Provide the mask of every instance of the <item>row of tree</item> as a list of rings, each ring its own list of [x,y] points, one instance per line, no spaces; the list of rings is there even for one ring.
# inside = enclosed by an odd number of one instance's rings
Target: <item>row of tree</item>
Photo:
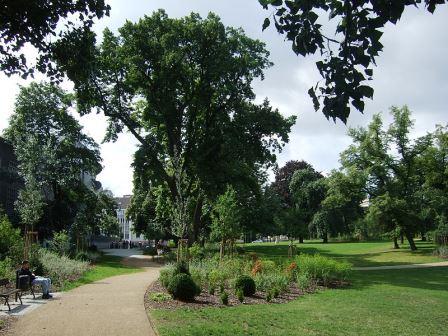
[[[16,203],[16,209],[20,216],[26,238],[29,238],[28,232],[38,232],[40,239],[52,237],[53,232],[68,231],[75,242],[80,245],[88,235],[98,233],[118,234],[118,224],[115,211],[116,205],[110,194],[101,190],[101,184],[93,178],[102,170],[99,147],[94,140],[83,133],[82,128],[70,112],[73,100],[73,96],[65,92],[56,85],[43,83],[33,83],[27,87],[22,87],[16,100],[14,112],[11,117],[9,126],[4,132],[4,136],[12,145],[18,161],[18,172],[24,184]]]
[[[398,248],[398,238],[406,237],[412,250],[416,249],[414,238],[417,234],[426,239],[427,232],[437,230],[446,231],[448,204],[448,127],[437,126],[435,131],[413,140],[410,136],[414,124],[407,106],[401,108],[391,107],[393,121],[386,130],[380,115],[375,115],[367,128],[350,129],[349,133],[354,143],[340,155],[341,168],[332,172],[329,176],[325,177],[306,162],[291,161],[276,172],[275,180],[265,191],[266,206],[270,215],[267,219],[278,232],[301,240],[305,237],[321,237],[325,243],[330,236],[345,235],[362,239],[387,235],[394,240],[394,246]],[[265,233],[274,233],[269,230]]]

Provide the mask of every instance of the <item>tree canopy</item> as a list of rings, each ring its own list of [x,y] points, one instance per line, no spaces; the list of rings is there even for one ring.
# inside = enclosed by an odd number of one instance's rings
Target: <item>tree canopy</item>
[[[131,132],[140,143],[134,159],[134,193],[141,189],[147,192],[158,185],[164,189],[172,208],[170,221],[177,236],[184,236],[190,228],[184,227],[192,217],[200,221],[203,202],[206,197],[213,199],[225,191],[226,185],[257,185],[259,178],[263,175],[261,170],[276,162],[274,152],[280,149],[288,139],[288,133],[296,118],[286,119],[265,100],[262,104],[254,104],[253,79],[263,78],[263,70],[271,65],[263,42],[248,38],[241,29],[225,27],[216,15],[210,13],[206,20],[195,14],[179,19],[170,19],[162,9],[150,16],[146,16],[135,23],[127,22],[115,36],[108,28],[104,31],[102,43],[96,46],[94,35],[85,36],[91,52],[79,60],[75,44],[58,54],[58,62],[75,84],[80,113],[90,113],[92,108],[100,109],[110,120],[106,140],[114,140],[124,128]],[[142,195],[141,200],[148,199]]]
[[[36,48],[39,54],[37,65],[38,70],[44,72],[51,70],[49,74],[54,74],[54,69],[51,65],[51,55],[54,41],[69,31],[73,31],[78,24],[78,28],[87,30],[92,26],[94,18],[101,18],[105,15],[109,15],[110,6],[106,5],[104,0],[41,0],[37,1],[21,0],[3,0],[0,7],[0,70],[4,71],[7,75],[20,74],[24,77],[34,73],[34,68],[25,57],[23,50],[28,44]],[[65,29],[60,29],[63,23]]]

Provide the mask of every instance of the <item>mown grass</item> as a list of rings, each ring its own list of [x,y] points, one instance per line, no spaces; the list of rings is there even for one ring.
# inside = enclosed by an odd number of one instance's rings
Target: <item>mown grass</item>
[[[448,322],[448,266],[428,269],[412,269],[377,271],[354,271],[352,287],[347,289],[327,290],[304,296],[287,304],[241,305],[236,307],[220,308],[166,310],[151,311],[151,315],[161,336],[177,335],[369,335],[446,335],[446,326]]]
[[[122,259],[123,258],[115,256],[103,255],[94,265],[93,267],[82,275],[82,277],[75,281],[71,282],[66,282],[63,287],[64,291],[70,290],[74,288],[113,276],[133,273],[141,271],[141,269],[136,267],[127,266],[121,263]]]
[[[417,241],[418,251],[410,251],[408,244],[403,244],[400,249],[396,250],[392,248],[392,243],[387,241],[371,242],[335,243],[322,244],[321,242],[312,241],[301,244],[296,244],[299,252],[313,254],[317,253],[340,260],[347,261],[356,267],[413,264],[443,261],[443,259],[431,255],[435,247],[433,243]],[[245,245],[245,250],[249,252],[255,252],[260,256],[272,259],[277,259],[286,258],[288,254],[288,242],[282,242],[278,244],[270,243],[257,243]]]

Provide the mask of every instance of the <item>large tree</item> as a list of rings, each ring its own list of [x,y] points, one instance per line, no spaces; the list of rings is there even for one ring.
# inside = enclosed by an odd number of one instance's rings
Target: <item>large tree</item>
[[[311,167],[299,170],[294,173],[290,185],[290,191],[294,202],[295,212],[301,219],[299,223],[302,223],[312,231],[316,232],[323,240],[326,243],[328,239],[329,230],[327,221],[312,221],[316,214],[322,218],[322,202],[325,197],[327,188],[326,181],[323,175]]]
[[[35,66],[26,59],[24,52],[25,46],[33,46],[39,54],[36,65],[39,70],[45,72],[50,69],[49,74],[54,74],[54,69],[51,65],[50,59],[55,41],[68,32],[78,29],[87,30],[92,26],[94,18],[100,18],[109,14],[110,7],[102,0],[2,0],[0,7],[0,71],[4,71],[7,75],[20,74],[26,78],[29,74],[33,74]]]
[[[400,233],[405,235],[410,245],[411,249],[416,250],[414,235],[420,232],[422,227],[422,214],[425,210],[425,203],[422,199],[422,188],[424,184],[424,173],[421,158],[431,145],[432,140],[430,135],[423,136],[414,140],[410,138],[410,133],[413,127],[413,122],[410,118],[410,110],[405,106],[401,108],[391,107],[391,113],[394,120],[387,130],[383,129],[382,119],[376,114],[367,129],[363,128],[353,129],[349,132],[354,142],[342,155],[342,163],[345,168],[350,168],[364,173],[366,180],[365,189],[369,197],[370,203],[368,211],[368,218],[372,219],[382,231],[392,233],[396,244],[396,236]]]
[[[94,107],[103,112],[110,120],[106,140],[114,140],[125,127],[140,143],[135,155],[134,192],[150,188],[162,187],[168,198],[165,203],[173,205],[170,212],[171,231],[180,237],[185,237],[191,228],[195,237],[200,230],[203,205],[206,198],[214,199],[225,191],[226,185],[253,183],[262,175],[261,171],[275,161],[274,151],[279,150],[288,139],[288,133],[296,118],[285,119],[265,101],[261,104],[254,104],[253,79],[263,78],[263,70],[271,65],[263,42],[248,38],[242,30],[225,27],[216,15],[211,14],[204,20],[197,13],[180,19],[169,19],[165,12],[161,10],[150,16],[146,16],[135,23],[127,22],[116,35],[105,29],[101,45],[95,45],[95,36],[87,34],[83,40],[84,45],[90,45],[90,53],[78,54],[79,39],[73,39],[73,44],[58,51],[58,61],[75,85],[80,113],[90,113]],[[140,201],[149,198],[141,194]]]
[[[396,24],[401,18],[406,7],[422,5],[432,14],[438,5],[445,4],[447,0],[395,0],[391,1],[363,0],[350,1],[344,0],[311,0],[307,1],[295,0],[258,0],[265,9],[273,7],[272,18],[279,33],[284,34],[288,40],[292,42],[292,51],[298,55],[304,56],[318,54],[320,58],[315,64],[323,79],[308,91],[313,100],[315,109],[319,110],[322,104],[322,111],[327,118],[338,119],[346,122],[351,110],[350,105],[361,112],[364,112],[365,98],[373,98],[374,89],[367,83],[372,77],[376,59],[383,49],[381,41],[383,33],[382,29],[388,24]],[[263,30],[271,24],[271,17],[265,19]]]
[[[84,134],[78,122],[69,112],[72,97],[56,85],[43,83],[33,83],[26,87],[22,87],[15,104],[14,112],[10,120],[10,126],[4,131],[5,136],[12,144],[19,163],[19,173],[25,181],[25,190],[32,191],[39,190],[48,206],[47,210],[47,224],[43,233],[50,234],[52,230],[64,230],[73,216],[73,195],[71,191],[75,191],[82,187],[82,174],[89,174],[93,177],[101,171],[99,148],[93,139]]]

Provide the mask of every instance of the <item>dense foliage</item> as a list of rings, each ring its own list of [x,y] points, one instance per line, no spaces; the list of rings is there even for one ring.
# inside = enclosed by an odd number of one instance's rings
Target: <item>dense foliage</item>
[[[3,0],[0,11],[0,70],[9,75],[14,74],[20,74],[24,77],[34,73],[34,66],[29,63],[24,54],[25,46],[30,45],[38,51],[37,69],[43,72],[48,71],[50,75],[54,74],[54,69],[51,65],[50,58],[56,35],[60,37],[69,31],[75,30],[76,24],[87,30],[92,26],[94,18],[100,18],[109,14],[110,6],[106,5],[104,0],[45,0],[35,1]],[[64,22],[64,29],[60,29]]]

